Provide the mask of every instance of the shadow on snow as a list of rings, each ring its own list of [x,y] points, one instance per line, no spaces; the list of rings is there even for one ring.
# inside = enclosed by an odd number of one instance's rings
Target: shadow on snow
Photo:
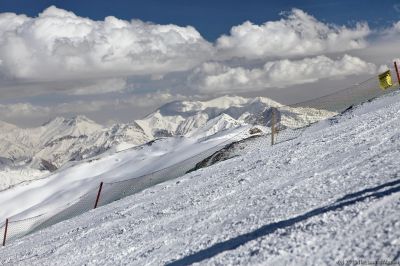
[[[334,203],[326,206],[317,208],[301,215],[285,220],[265,225],[253,231],[213,245],[207,248],[172,262],[165,264],[169,266],[187,265],[202,261],[213,257],[225,251],[236,249],[236,248],[260,237],[262,237],[272,233],[276,230],[292,226],[297,223],[304,221],[308,219],[328,212],[335,211],[347,206],[355,204],[369,198],[373,198],[378,199],[400,191],[400,179],[395,180],[372,188],[365,189],[355,193],[351,193],[339,199]],[[378,191],[386,187],[387,189],[383,191]]]

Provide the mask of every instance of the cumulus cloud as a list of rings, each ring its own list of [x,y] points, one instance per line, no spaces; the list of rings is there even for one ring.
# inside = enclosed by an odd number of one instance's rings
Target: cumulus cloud
[[[371,30],[366,23],[358,23],[351,27],[341,26],[325,23],[299,9],[285,13],[282,19],[258,25],[248,22],[232,27],[230,34],[221,36],[213,43],[204,40],[198,31],[191,26],[161,25],[135,20],[122,20],[111,16],[99,21],[77,16],[73,13],[51,6],[35,17],[10,13],[0,13],[0,101],[22,102],[15,104],[0,104],[0,116],[13,121],[22,121],[32,124],[43,118],[47,120],[55,115],[88,114],[97,120],[112,119],[117,120],[124,116],[130,120],[137,118],[169,101],[229,93],[242,93],[270,88],[289,88],[281,94],[289,95],[293,85],[311,83],[323,79],[337,79],[354,75],[376,72],[377,66],[390,63],[393,58],[398,57],[398,44],[400,40],[400,21],[385,29]],[[264,90],[260,95],[267,96],[276,90]],[[322,88],[316,83],[307,93]],[[34,99],[40,106],[30,104],[28,99]],[[349,77],[346,84],[353,82]]]
[[[194,70],[192,74],[188,77],[188,85],[197,90],[204,92],[212,92],[216,93],[229,91],[232,92],[254,91],[267,88],[282,88],[298,84],[311,83],[326,78],[335,78],[367,73],[376,73],[376,67],[374,64],[365,62],[359,58],[347,55],[344,55],[341,59],[334,60],[324,56],[320,56],[292,61],[286,59],[277,61],[268,62],[261,68],[248,69],[241,67],[232,67],[216,62],[203,64]]]
[[[400,21],[399,21],[393,25],[393,27],[396,31],[400,32]]]
[[[391,37],[400,37],[400,21],[399,21],[395,23],[393,23],[392,27],[386,30],[383,35],[389,35]]]
[[[370,29],[366,23],[359,23],[353,28],[348,28],[344,26],[329,25],[319,21],[312,16],[299,9],[294,9],[285,17],[278,21],[271,21],[267,22],[262,25],[256,25],[248,21],[231,29],[230,34],[221,36],[217,41],[216,45],[219,55],[223,58],[242,57],[250,59],[265,58],[278,58],[298,56],[318,55],[323,53],[340,52],[355,49],[364,48],[367,44],[365,37],[369,35]]]
[[[379,31],[376,31],[374,32],[375,38],[374,42],[389,42],[400,38],[400,21],[397,21],[391,25],[391,27],[386,28]],[[372,45],[374,44],[373,42]]]
[[[153,75],[186,70],[209,58],[213,50],[211,44],[204,40],[197,30],[191,26],[181,27],[174,25],[160,25],[143,22],[139,20],[126,21],[110,16],[101,21],[97,21],[77,16],[73,13],[52,6],[40,13],[38,17],[33,18],[12,13],[0,13],[0,78],[11,80],[35,80],[44,81],[97,78],[112,78],[130,75]]]

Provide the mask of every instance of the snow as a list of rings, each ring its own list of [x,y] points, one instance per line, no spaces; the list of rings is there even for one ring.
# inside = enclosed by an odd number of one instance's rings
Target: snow
[[[141,192],[9,243],[0,249],[0,265],[112,265],[185,265],[193,263],[208,265],[335,265],[344,260],[387,261],[399,261],[400,240],[400,165],[398,161],[400,154],[400,93],[392,94],[348,111],[343,115],[322,122],[307,129],[299,138],[270,147],[266,143],[269,139],[260,140],[251,152],[149,188]]]
[[[41,179],[13,187],[0,193],[0,201],[2,205],[0,209],[0,221],[9,218],[13,220],[19,220],[39,215],[43,213],[54,213],[67,204],[75,201],[90,191],[97,191],[100,181],[111,182],[135,178],[173,165],[218,145],[227,141],[234,141],[246,137],[248,133],[249,125],[226,131],[219,132],[208,138],[204,139],[203,135],[189,138],[183,137],[166,138],[155,141],[149,145],[145,145],[130,149],[121,152],[89,159],[83,162],[66,166],[53,174]]]
[[[0,173],[0,191],[4,190],[16,185],[24,182],[39,179],[50,173],[47,171],[42,171],[34,169],[28,168],[14,169],[6,168],[1,170]]]
[[[106,128],[83,116],[78,116],[70,119],[58,117],[39,127],[24,129],[0,123],[0,156],[8,159],[12,162],[7,164],[12,168],[11,170],[0,165],[0,176],[7,176],[7,179],[2,179],[0,189],[5,189],[19,182],[28,181],[46,176],[49,172],[61,167],[70,161],[77,161],[95,156],[109,150],[114,151],[118,151],[136,146],[147,142],[151,139],[135,124],[117,124],[109,128]],[[16,176],[19,171],[22,175]]]

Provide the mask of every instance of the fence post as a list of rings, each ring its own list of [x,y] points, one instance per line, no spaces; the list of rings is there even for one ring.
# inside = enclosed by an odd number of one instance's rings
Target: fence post
[[[272,109],[271,124],[271,146],[274,145],[275,131],[275,109]]]
[[[398,68],[397,63],[398,62],[394,61],[395,70],[396,72],[399,85],[400,85],[400,74]]]
[[[6,220],[4,232],[3,238],[3,242],[2,245],[5,246],[6,239],[8,227],[9,219],[7,218]]]
[[[100,196],[103,184],[103,182],[101,182],[99,188],[97,195],[96,200],[94,207],[94,209],[97,208],[98,203]]]

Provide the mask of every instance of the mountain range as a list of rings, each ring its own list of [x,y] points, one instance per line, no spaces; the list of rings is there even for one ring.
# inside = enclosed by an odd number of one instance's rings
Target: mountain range
[[[39,127],[31,128],[20,128],[5,122],[0,122],[0,172],[5,170],[22,175],[21,169],[25,169],[25,175],[39,175],[54,171],[70,161],[77,161],[95,156],[105,152],[116,152],[149,142],[155,139],[176,136],[189,136],[204,137],[212,135],[220,131],[244,124],[254,124],[269,125],[272,110],[279,110],[277,117],[283,127],[295,127],[319,120],[321,117],[332,115],[328,112],[307,108],[293,108],[285,106],[265,97],[249,98],[234,96],[226,96],[206,101],[175,101],[164,105],[152,113],[141,119],[125,124],[121,123],[107,127],[99,124],[84,116],[76,116],[72,118],[57,117]]]

